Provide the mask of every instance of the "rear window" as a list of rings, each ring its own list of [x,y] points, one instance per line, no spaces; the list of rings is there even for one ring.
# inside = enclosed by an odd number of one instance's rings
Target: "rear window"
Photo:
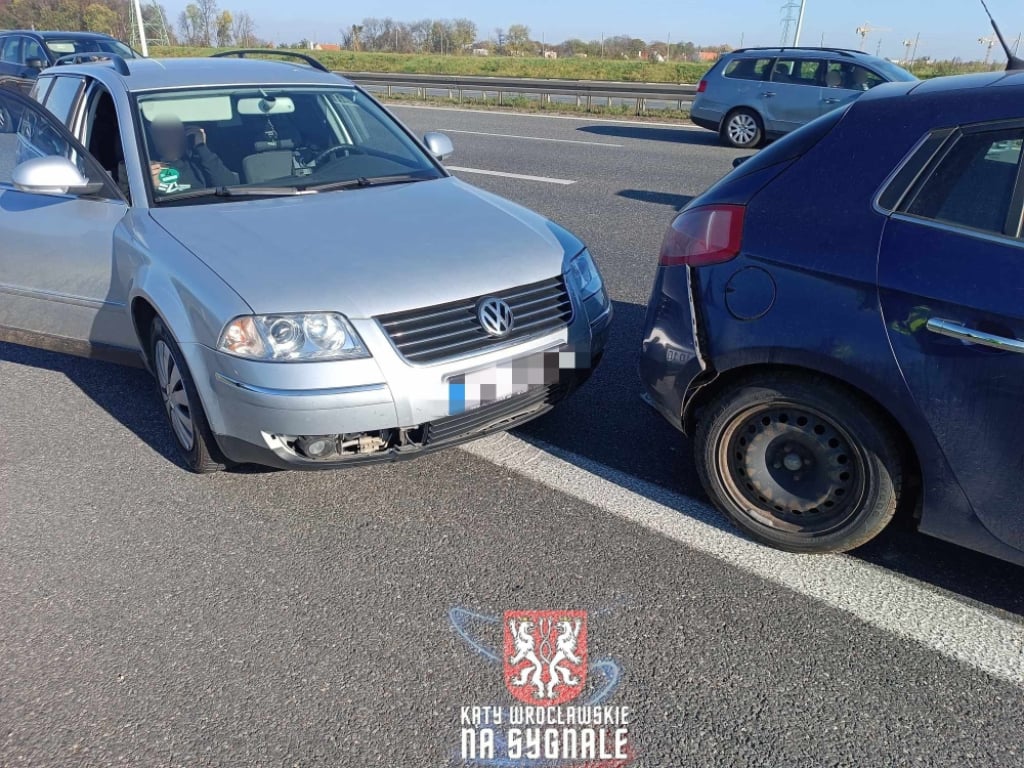
[[[727,77],[736,79],[757,80],[764,80],[770,72],[773,59],[769,58],[758,59],[748,58],[738,58],[731,61],[726,67],[723,74]]]
[[[959,138],[942,159],[905,208],[907,214],[958,226],[994,233],[1017,236],[1020,222],[1007,223],[1021,162],[1024,127],[1008,129],[967,133]]]

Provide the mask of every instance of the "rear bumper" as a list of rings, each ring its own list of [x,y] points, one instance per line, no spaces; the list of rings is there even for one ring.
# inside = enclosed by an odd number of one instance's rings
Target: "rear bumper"
[[[688,267],[661,267],[658,272],[647,310],[639,366],[639,372],[646,400],[676,428],[685,431],[685,411],[689,398],[709,372],[703,360],[697,325],[695,321]]]
[[[691,113],[690,119],[697,126],[716,132],[720,131],[720,120],[707,117],[703,117],[699,115]]]

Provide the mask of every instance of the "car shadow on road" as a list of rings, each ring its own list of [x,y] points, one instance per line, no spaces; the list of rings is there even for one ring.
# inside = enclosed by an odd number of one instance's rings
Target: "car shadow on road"
[[[691,196],[635,189],[625,189],[616,193],[616,196],[645,203],[667,206],[677,210],[681,208],[695,198]]]
[[[548,415],[517,430],[516,435],[542,447],[552,446],[561,457],[599,475],[603,466],[611,469],[606,478],[635,492],[643,486],[631,482],[637,479],[697,501],[708,503],[696,475],[691,442],[642,401],[637,368],[645,308],[635,304],[614,301],[615,318],[605,357],[589,382]],[[1024,594],[1020,589],[1022,568],[918,533],[908,519],[898,519],[874,541],[849,554],[859,560],[949,592],[958,598],[1024,617]],[[700,511],[680,509],[680,514],[688,514],[741,536],[723,516],[704,507]]]
[[[603,124],[587,125],[577,128],[578,131],[598,136],[651,141],[657,141],[704,146],[720,146],[717,134],[711,131],[701,130],[690,128],[679,128],[630,124],[616,124]]]
[[[13,344],[0,342],[0,361],[52,371],[63,375],[80,389],[83,393],[162,457],[182,467],[151,377],[146,370]]]

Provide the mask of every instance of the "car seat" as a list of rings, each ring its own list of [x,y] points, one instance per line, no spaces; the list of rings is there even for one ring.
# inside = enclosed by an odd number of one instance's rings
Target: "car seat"
[[[293,175],[294,142],[289,140],[271,142],[267,141],[255,143],[256,152],[244,157],[242,161],[242,172],[247,183],[258,183]]]

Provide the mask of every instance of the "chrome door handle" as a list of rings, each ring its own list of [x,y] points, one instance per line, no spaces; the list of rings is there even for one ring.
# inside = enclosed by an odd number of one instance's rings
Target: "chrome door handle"
[[[836,104],[842,101],[838,98],[827,98],[823,101],[828,104]]]
[[[1024,341],[1018,339],[999,336],[970,328],[958,322],[937,318],[930,318],[926,325],[927,330],[936,334],[996,349],[1024,354]]]
[[[765,98],[771,98],[776,96],[776,92],[766,92],[761,95]]]

